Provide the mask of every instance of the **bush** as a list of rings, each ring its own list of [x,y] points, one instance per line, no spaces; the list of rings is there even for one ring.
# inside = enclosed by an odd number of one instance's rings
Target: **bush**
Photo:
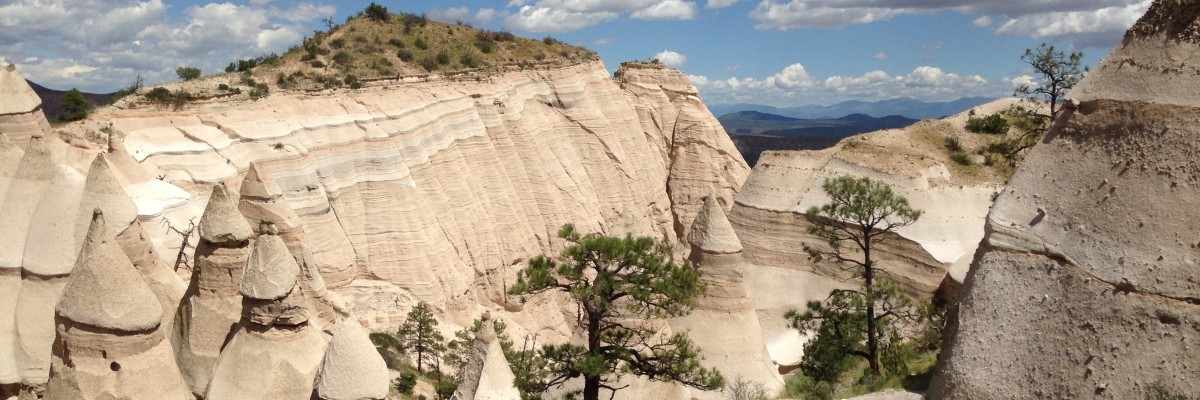
[[[401,61],[408,62],[412,61],[414,57],[413,53],[410,50],[402,49],[397,52],[397,56]]]
[[[545,59],[546,58],[546,54],[542,51],[539,51],[535,53],[534,58],[539,61],[541,61]]]
[[[223,91],[227,91],[231,88],[230,87],[228,84],[222,83],[217,86],[217,88],[218,90]]]
[[[332,60],[334,62],[341,65],[346,65],[350,63],[353,57],[348,53],[344,51],[339,51],[333,55]]]
[[[447,51],[443,49],[438,52],[436,56],[436,62],[440,65],[446,65],[450,63],[450,56]]]
[[[363,13],[366,17],[374,21],[388,21],[390,16],[388,12],[386,7],[372,2],[366,8]]]
[[[62,98],[65,114],[59,118],[63,121],[74,121],[86,118],[89,113],[91,107],[90,103],[82,93],[75,88],[73,88],[63,94]]]
[[[476,40],[474,44],[476,48],[477,48],[484,53],[487,54],[493,53],[495,50],[495,46],[493,42],[484,40]]]
[[[957,136],[946,136],[944,143],[944,147],[948,150],[952,152],[961,152],[963,149],[961,145],[960,140]]]
[[[435,391],[439,399],[446,400],[450,399],[452,397],[458,386],[458,383],[452,380],[446,379],[437,381],[435,385]]]
[[[314,60],[309,64],[314,68],[323,68],[326,66],[325,65],[322,61],[318,60]]]
[[[428,44],[425,42],[423,38],[417,37],[414,41],[414,46],[421,50],[424,50],[428,49]]]
[[[249,95],[252,99],[256,100],[265,97],[269,94],[269,87],[265,84],[258,84],[250,91]]]
[[[547,45],[552,45],[558,42],[555,38],[548,36],[543,39],[543,43]]]
[[[997,113],[981,118],[969,117],[966,125],[966,129],[971,132],[989,134],[1004,134],[1008,132],[1010,125],[1006,118],[1001,113]]]
[[[460,55],[459,62],[463,67],[473,68],[477,67],[477,61],[473,54],[469,52],[465,52]]]
[[[359,35],[357,35],[352,38],[356,43],[367,43],[368,39],[366,37]]]
[[[171,101],[172,95],[168,89],[160,87],[156,87],[148,92],[145,96],[147,100],[158,103],[167,103]]]
[[[969,157],[966,153],[959,152],[955,152],[950,155],[951,160],[961,165],[968,166],[973,165]]]
[[[180,79],[184,81],[188,81],[199,78],[201,75],[201,69],[194,67],[188,67],[180,67],[176,69],[176,73]]]
[[[401,49],[402,49],[406,47],[406,45],[404,41],[400,39],[396,38],[391,38],[393,39],[389,39],[388,44]]]
[[[331,47],[335,49],[340,49],[344,47],[345,46],[345,42],[344,38],[339,38],[332,40],[330,43],[330,47]]]
[[[362,87],[361,83],[356,76],[352,75],[348,75],[344,78],[343,82],[347,85],[352,89],[358,89]]]
[[[438,62],[431,56],[427,56],[420,61],[420,65],[427,71],[431,72],[437,70],[439,66]]]
[[[740,376],[723,391],[726,399],[731,400],[768,400],[767,388],[761,383],[750,381]]]
[[[241,76],[241,83],[246,86],[253,87],[254,87],[257,83],[250,74],[245,74]]]
[[[394,382],[398,392],[405,394],[412,394],[413,389],[416,385],[417,381],[417,376],[415,372],[410,370],[406,370],[401,372],[399,377]]]

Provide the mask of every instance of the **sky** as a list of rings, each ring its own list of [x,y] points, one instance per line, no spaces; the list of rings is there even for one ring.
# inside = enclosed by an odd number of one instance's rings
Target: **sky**
[[[392,12],[423,13],[434,19],[540,38],[548,36],[598,51],[610,72],[624,61],[656,58],[688,75],[709,104],[744,102],[777,106],[826,105],[848,100],[870,101],[906,97],[927,101],[945,101],[974,96],[998,97],[1011,94],[1015,85],[1033,80],[1035,73],[1019,59],[1024,50],[1046,42],[1065,50],[1084,52],[1084,63],[1093,66],[1120,41],[1124,33],[1147,9],[1151,0],[513,0],[482,1],[438,0],[377,0]],[[0,61],[14,63],[28,79],[53,89],[107,93],[130,85],[140,73],[147,85],[176,79],[174,68],[195,65],[206,73],[219,72],[231,60],[284,51],[323,26],[323,17],[340,22],[364,9],[369,1],[298,0],[190,1],[136,0],[0,0]]]

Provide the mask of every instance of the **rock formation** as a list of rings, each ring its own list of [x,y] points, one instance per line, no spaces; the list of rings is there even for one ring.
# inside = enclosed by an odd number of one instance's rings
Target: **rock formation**
[[[57,329],[54,341],[50,379],[46,391],[46,399],[173,399],[178,400],[193,399],[184,383],[168,342],[161,328],[162,309],[155,295],[144,282],[107,229],[101,211],[96,211],[70,280],[55,308]]]
[[[1193,88],[1200,67],[1197,2],[1185,0],[1158,0],[1127,33],[1122,43],[1076,86],[1047,135],[1029,154],[993,207],[987,219],[987,233],[962,290],[956,314],[952,316],[930,393],[933,398],[968,399],[1104,398],[1109,399],[1178,398],[1200,397],[1200,294],[1200,279],[1197,274],[1200,209],[1199,122],[1200,96]]]
[[[2,398],[10,387],[20,382],[20,375],[17,369],[14,352],[15,334],[15,309],[20,286],[20,266],[0,265],[0,345],[0,392]],[[9,186],[13,181],[24,153],[21,148],[11,143],[5,133],[0,133],[0,215],[6,215],[4,203]]]
[[[689,232],[688,241],[691,246],[690,259],[700,270],[702,282],[708,287],[705,294],[698,298],[691,314],[670,320],[671,330],[688,332],[689,336],[704,353],[703,364],[707,367],[716,367],[730,382],[739,377],[761,384],[771,393],[778,392],[783,383],[767,351],[758,317],[747,291],[742,253],[742,246],[721,205],[714,195],[706,199]],[[693,391],[693,397],[701,399],[722,399],[724,394],[718,392]]]
[[[728,205],[749,170],[682,72],[664,69],[631,67],[615,81],[598,61],[560,67],[501,73],[476,82],[400,81],[369,90],[341,91],[315,96],[281,92],[255,102],[201,101],[171,113],[134,109],[109,109],[97,116],[111,120],[114,135],[148,174],[192,191],[218,181],[234,182],[254,164],[281,188],[282,200],[294,209],[306,233],[306,242],[329,289],[341,293],[357,315],[389,325],[403,318],[374,307],[420,299],[440,308],[478,312],[478,305],[503,299],[503,284],[516,269],[513,262],[533,254],[552,252],[553,232],[569,221],[586,230],[681,238],[705,195],[715,191]],[[188,221],[196,207],[182,205],[153,210],[174,221]],[[383,293],[400,293],[401,298],[381,299]],[[157,238],[156,243],[178,243]]]
[[[159,301],[163,308],[163,318],[161,330],[166,333],[174,340],[172,333],[177,312],[188,287],[187,283],[157,254],[148,236],[139,222],[135,220],[132,225],[123,232],[116,238],[123,251],[133,264]]]
[[[334,332],[316,378],[316,398],[323,400],[381,400],[386,398],[390,390],[391,381],[386,363],[369,338],[368,331],[357,321],[351,318],[342,321]]]
[[[51,357],[50,352],[55,336],[54,307],[67,284],[82,244],[76,241],[75,228],[76,211],[85,186],[85,178],[70,167],[60,165],[55,168],[54,175],[40,201],[35,202],[36,207],[32,217],[22,261],[21,287],[15,312],[16,324],[16,359],[21,371],[23,385],[38,387],[45,385],[49,378]]]
[[[213,372],[213,377],[205,397],[209,400],[240,399],[301,399],[311,397],[318,368],[326,352],[326,343],[320,332],[309,323],[310,312],[302,288],[296,283],[300,269],[281,238],[272,232],[267,232],[256,238],[253,251],[241,280],[240,291],[243,297],[243,314],[233,337],[222,351]]]
[[[467,362],[459,373],[461,381],[452,398],[458,400],[499,400],[520,398],[520,394],[513,384],[515,378],[501,347],[490,315],[485,313],[482,318],[481,328],[471,346]]]
[[[199,224],[199,241],[195,253],[195,266],[187,292],[180,306],[175,324],[177,355],[184,377],[193,393],[203,396],[212,378],[212,371],[222,350],[235,331],[242,314],[242,300],[239,292],[243,273],[252,252],[250,242],[252,230],[237,209],[237,201],[224,185],[216,185]]]
[[[24,148],[32,137],[46,134],[50,132],[50,127],[41,108],[42,103],[40,98],[12,63],[0,68],[0,132],[6,133],[11,139]]]
[[[320,326],[332,326],[338,320],[335,309],[335,304],[340,303],[327,289],[320,270],[346,271],[354,267],[353,259],[346,259],[343,266],[334,266],[327,262],[321,263],[309,249],[305,232],[300,223],[300,218],[283,198],[282,190],[258,164],[252,164],[241,185],[239,208],[251,226],[263,226],[264,221],[278,230],[278,234],[284,241],[300,268],[299,282],[310,302],[310,307],[318,317],[312,321]]]

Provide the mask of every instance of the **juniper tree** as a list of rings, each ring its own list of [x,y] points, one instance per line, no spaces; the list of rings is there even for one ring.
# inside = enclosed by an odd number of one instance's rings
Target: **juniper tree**
[[[806,312],[789,311],[786,316],[792,327],[808,332],[815,332],[816,337],[806,344],[802,370],[817,379],[829,380],[841,372],[837,362],[846,354],[866,358],[873,374],[880,375],[881,345],[896,343],[895,323],[899,320],[915,319],[917,314],[899,287],[879,271],[872,250],[889,233],[915,222],[921,215],[921,211],[911,207],[905,198],[894,193],[887,184],[867,178],[843,177],[824,180],[823,188],[832,200],[828,204],[808,209],[805,215],[810,223],[809,232],[825,240],[824,246],[804,246],[805,250],[813,260],[828,260],[841,264],[857,278],[863,280],[860,289],[836,289],[823,301],[810,301]]]
[[[601,388],[614,392],[622,388],[611,384],[622,375],[631,374],[659,381],[670,381],[705,390],[715,390],[724,386],[724,378],[714,369],[706,369],[699,364],[702,357],[685,332],[663,337],[650,320],[685,315],[691,311],[694,298],[704,291],[697,269],[689,263],[678,264],[673,261],[670,245],[649,237],[616,237],[597,234],[580,234],[570,223],[559,229],[558,236],[570,243],[557,258],[538,256],[530,260],[509,293],[522,296],[554,291],[566,293],[580,308],[579,322],[586,338],[585,344],[544,345],[537,352],[538,361],[525,364],[533,370],[521,373],[518,379],[524,388],[540,390],[559,385],[574,377],[582,377],[584,381],[583,396],[584,400],[597,400]]]

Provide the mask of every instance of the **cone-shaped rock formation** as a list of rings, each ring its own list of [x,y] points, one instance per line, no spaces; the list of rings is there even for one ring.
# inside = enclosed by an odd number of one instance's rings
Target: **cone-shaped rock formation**
[[[320,400],[381,400],[386,398],[390,389],[390,380],[387,365],[369,338],[368,331],[355,319],[349,318],[341,322],[334,334],[317,375],[316,394]]]
[[[23,266],[21,288],[15,312],[16,324],[16,360],[21,369],[22,381],[25,385],[40,386],[45,384],[49,377],[52,346],[55,334],[54,306],[67,283],[80,250],[80,245],[74,233],[77,206],[83,193],[84,177],[69,166],[59,165],[43,197],[38,201],[31,222],[22,262]]]
[[[19,72],[15,65],[8,64],[0,68],[0,132],[6,132],[14,141],[23,146],[33,137],[49,133],[50,128],[41,108],[42,103],[41,99]]]
[[[1200,334],[1200,281],[1197,274],[1200,209],[1200,120],[1200,92],[1196,91],[1200,66],[1200,3],[1193,0],[1157,0],[1127,34],[1122,42],[1075,88],[1044,139],[1034,146],[988,214],[985,239],[965,280],[956,312],[951,314],[939,363],[930,391],[932,398],[974,399],[1100,398],[1105,399],[1194,398],[1200,395],[1200,357],[1196,357]]]
[[[152,290],[147,286],[107,229],[101,212],[96,210],[72,275],[56,307],[57,331],[54,344],[50,378],[46,391],[46,399],[191,399],[191,394],[184,383],[170,347],[160,327],[162,308]]]
[[[87,175],[87,180],[82,199],[78,207],[81,215],[89,215],[94,209],[99,208],[104,212],[111,233],[115,236],[126,230],[133,221],[137,218],[138,212],[136,205],[124,190],[114,175],[107,155],[100,153],[94,158]],[[76,230],[77,235],[81,240],[83,235],[88,229],[88,221],[85,217],[77,219]]]
[[[715,196],[709,196],[704,202],[687,237],[691,247],[690,260],[695,263],[701,274],[701,279],[707,287],[706,292],[696,300],[695,308],[691,314],[668,321],[674,331],[686,331],[699,348],[704,349],[704,366],[717,368],[726,377],[743,377],[751,381],[763,384],[770,392],[778,392],[783,383],[767,351],[758,317],[748,293],[744,276],[744,264],[741,244],[727,217],[723,207]],[[704,399],[722,399],[722,393],[693,391],[694,397]]]
[[[237,210],[237,201],[222,184],[215,186],[199,225],[200,239],[196,249],[195,266],[187,293],[181,304],[175,325],[177,354],[185,379],[195,394],[203,396],[212,378],[212,371],[223,348],[232,336],[242,315],[242,299],[239,290],[244,269],[251,253],[250,240],[252,229]]]
[[[452,398],[467,400],[498,400],[519,398],[520,394],[513,384],[515,377],[504,355],[503,350],[500,346],[490,315],[485,313],[482,319],[482,326],[471,346],[471,353],[464,368],[460,373],[461,381]]]
[[[311,396],[318,368],[326,351],[326,343],[320,332],[308,323],[310,311],[303,293],[295,278],[300,269],[278,236],[264,233],[255,240],[254,251],[255,255],[247,265],[242,282],[243,316],[233,337],[221,353],[206,395],[207,400],[240,399],[299,399]]]
[[[116,238],[118,242],[124,252],[150,288],[155,294],[163,308],[162,325],[161,331],[169,333],[173,331],[174,321],[182,299],[187,291],[187,283],[176,274],[156,252],[152,243],[139,222],[135,221]]]

